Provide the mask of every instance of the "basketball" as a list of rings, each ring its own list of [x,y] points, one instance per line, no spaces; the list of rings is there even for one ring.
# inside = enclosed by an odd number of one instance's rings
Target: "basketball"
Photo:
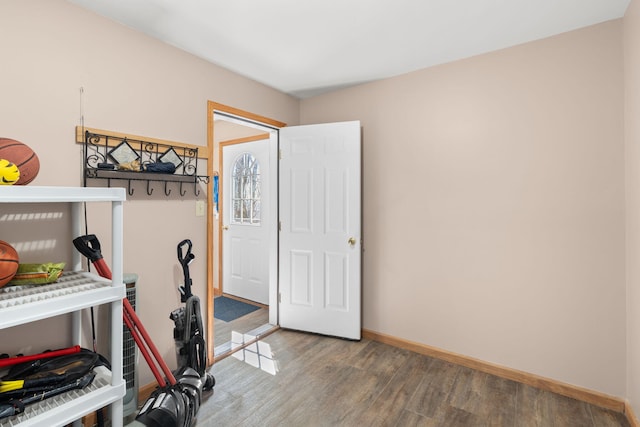
[[[19,263],[19,259],[18,255],[16,251],[11,245],[6,242],[0,240],[0,287],[5,285],[13,278],[16,273],[18,269]]]
[[[13,185],[18,181],[20,177],[20,173],[18,167],[13,163],[5,159],[0,159],[0,185]]]
[[[7,138],[0,138],[0,159],[5,159],[15,164],[18,168],[20,172],[20,176],[15,185],[28,185],[38,174],[40,165],[38,157],[34,151],[30,147],[25,144],[15,140]]]

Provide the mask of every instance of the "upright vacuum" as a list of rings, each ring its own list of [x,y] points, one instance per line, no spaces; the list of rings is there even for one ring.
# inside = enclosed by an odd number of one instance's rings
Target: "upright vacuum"
[[[178,288],[181,295],[181,302],[186,305],[175,310],[170,315],[170,319],[174,321],[175,326],[173,331],[175,343],[178,366],[192,368],[203,378],[205,390],[211,390],[215,384],[215,379],[211,374],[206,373],[207,363],[207,351],[202,319],[200,301],[198,297],[192,294],[191,288],[192,284],[189,271],[189,265],[195,258],[192,252],[192,242],[186,238],[178,244],[177,249],[178,259],[183,271],[184,284]],[[186,252],[183,251],[186,246]]]

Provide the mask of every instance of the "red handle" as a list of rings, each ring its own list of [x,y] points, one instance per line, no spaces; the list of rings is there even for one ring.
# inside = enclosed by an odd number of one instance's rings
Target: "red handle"
[[[94,261],[93,262],[94,267],[96,268],[96,272],[102,277],[111,280],[112,278],[112,273],[106,263],[103,257]]]
[[[160,353],[147,332],[128,300],[124,297],[123,302],[123,319],[142,354],[158,383],[161,387],[165,387],[166,383],[162,377],[154,361],[158,364],[171,385],[176,385],[176,380],[172,372],[162,358]],[[94,235],[84,236],[90,238],[92,245],[91,249],[86,243],[85,239],[79,238],[73,241],[77,249],[91,260],[97,272],[101,277],[112,280],[112,273],[99,251],[100,246],[98,240]]]
[[[0,368],[15,365],[21,363],[33,361],[39,359],[55,357],[59,356],[72,354],[79,353],[81,349],[79,345],[68,348],[50,351],[39,354],[12,357],[8,358],[0,359]]]
[[[173,374],[161,356],[158,350],[128,300],[124,297],[123,302],[123,318],[133,337],[157,381],[161,387],[165,386],[164,381],[160,375],[158,370],[154,363],[154,359],[160,367],[171,385],[176,385],[176,380]],[[149,350],[153,355],[153,360],[149,354]]]

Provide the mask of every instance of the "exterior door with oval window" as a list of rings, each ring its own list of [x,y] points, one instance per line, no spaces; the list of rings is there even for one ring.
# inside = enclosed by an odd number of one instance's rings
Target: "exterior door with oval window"
[[[269,232],[268,225],[272,220],[269,216],[269,140],[264,140],[223,146],[223,175],[222,179],[224,196],[223,213],[223,292],[232,295],[264,304],[269,304]]]

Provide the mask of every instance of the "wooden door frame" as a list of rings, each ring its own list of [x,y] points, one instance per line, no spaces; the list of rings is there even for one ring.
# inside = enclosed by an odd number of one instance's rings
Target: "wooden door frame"
[[[213,194],[213,179],[210,179],[207,188],[208,193],[207,200],[207,323],[207,347],[208,359],[211,364],[214,359],[214,324],[213,307],[216,294],[214,286],[214,266],[218,266],[218,280],[221,284],[221,232],[222,220],[219,221],[217,245],[214,245],[214,208],[211,198]],[[218,174],[218,190],[221,191],[222,160],[221,151],[218,152],[218,158],[214,168],[213,156],[216,152],[215,147],[214,113],[217,112],[276,128],[286,127],[286,123],[212,101],[207,101],[207,146],[211,157],[207,163],[207,174],[210,178]],[[222,209],[220,204],[217,211],[222,215]],[[213,255],[217,247],[217,258]]]

